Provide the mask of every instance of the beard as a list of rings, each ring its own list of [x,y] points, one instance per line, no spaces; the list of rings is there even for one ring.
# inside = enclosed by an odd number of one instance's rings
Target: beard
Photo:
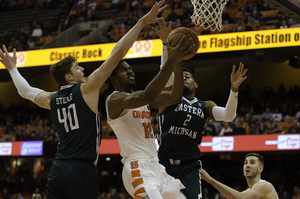
[[[128,87],[132,89],[135,89],[137,86],[135,81],[133,82],[128,84]]]
[[[190,93],[190,89],[188,87],[184,86],[183,91],[183,95],[188,95]]]

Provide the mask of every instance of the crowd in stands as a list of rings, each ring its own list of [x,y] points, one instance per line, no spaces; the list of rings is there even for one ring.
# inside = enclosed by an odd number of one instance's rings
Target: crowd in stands
[[[6,45],[10,52],[14,47],[18,51],[38,49],[47,42],[53,40],[58,33],[67,29],[77,23],[81,22],[98,21],[112,19],[112,22],[106,32],[103,32],[90,43],[95,44],[113,42],[117,42],[137,21],[141,16],[149,10],[155,1],[151,0],[140,1],[136,0],[114,0],[110,1],[100,0],[70,0],[66,1],[60,0],[0,0],[0,12],[17,12],[24,9],[33,10],[44,10],[45,12],[52,9],[61,9],[60,13],[53,18],[52,21],[42,22],[34,15],[31,24],[20,24],[19,28],[13,32],[8,32],[4,30],[0,31],[0,43]],[[226,5],[222,13],[222,17],[223,31],[217,31],[205,30],[203,27],[194,25],[191,21],[191,16],[194,10],[193,6],[190,0],[167,0],[168,6],[160,15],[165,18],[167,22],[173,21],[173,29],[180,27],[189,27],[199,35],[258,30],[276,29],[300,27],[300,23],[274,8],[270,8],[263,0],[230,0]],[[158,35],[153,31],[150,25],[144,28],[139,37],[139,40],[157,39]]]
[[[300,133],[300,87],[296,85],[288,90],[281,84],[275,93],[272,87],[266,87],[257,99],[254,97],[250,89],[247,85],[244,90],[240,91],[239,103],[237,115],[234,121],[229,123],[225,122],[219,122],[209,119],[206,124],[203,133],[204,136],[248,135],[251,134],[277,134]],[[42,140],[46,142],[52,142],[56,143],[58,139],[55,130],[51,124],[49,112],[37,107],[32,107],[27,104],[21,104],[17,105],[13,104],[8,108],[0,107],[0,141],[15,141]],[[102,127],[103,139],[117,138],[103,116],[102,121]],[[158,114],[157,110],[152,110],[152,120],[153,128],[156,134],[158,133]],[[225,98],[216,93],[211,100],[222,106],[226,103]]]

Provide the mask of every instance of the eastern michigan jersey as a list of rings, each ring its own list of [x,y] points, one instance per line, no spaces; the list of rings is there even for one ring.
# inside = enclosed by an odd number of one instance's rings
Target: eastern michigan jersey
[[[51,108],[51,117],[52,121],[56,127],[59,139],[56,152],[55,159],[62,160],[72,159],[73,160],[82,160],[97,164],[98,159],[101,136],[100,114],[95,114],[88,106],[84,100],[82,94],[80,90],[80,84],[71,85],[63,86],[57,93],[53,95],[50,102]]]
[[[198,147],[202,140],[202,134],[204,125],[208,116],[206,110],[204,102],[195,98],[190,100],[182,96],[181,102],[167,107],[163,112],[159,114],[159,126],[160,130],[159,141],[159,157],[166,157],[175,159],[192,160],[199,160],[201,156],[201,153]]]
[[[111,127],[118,138],[119,146],[121,150],[121,154],[120,154],[123,158],[122,163],[126,158],[133,157],[140,157],[141,155],[145,155],[149,157],[157,158],[157,151],[155,141],[155,137],[152,129],[151,122],[151,117],[149,105],[144,106],[132,109],[124,109],[120,115],[115,119],[111,119],[109,116],[108,106],[108,102],[110,99],[112,94],[119,91],[116,91],[107,97],[106,102],[107,122]]]

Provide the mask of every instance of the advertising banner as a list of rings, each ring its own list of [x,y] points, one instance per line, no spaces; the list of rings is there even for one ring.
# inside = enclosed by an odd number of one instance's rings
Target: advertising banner
[[[289,28],[285,29],[278,29],[255,31],[240,32],[204,35],[198,36],[200,44],[199,49],[197,53],[209,53],[231,51],[250,50],[259,49],[276,48],[300,46],[300,28]],[[112,50],[116,43],[108,43],[106,44],[99,44],[67,47],[46,49],[17,52],[17,67],[19,68],[23,67],[50,66],[71,54],[73,56],[78,60],[78,63],[104,61],[108,58]],[[125,56],[125,59],[141,58],[156,57],[161,56],[162,48],[161,40],[157,39],[147,40],[136,41]],[[4,66],[0,62],[0,69],[4,69]]]
[[[271,151],[300,151],[300,134],[271,134],[267,135],[247,135],[225,136],[204,136],[201,144],[199,147],[202,153],[215,152],[238,152]],[[27,141],[25,142],[0,142],[0,156],[41,156],[43,153],[43,141]],[[99,152],[101,155],[108,154],[120,154],[120,150],[117,139],[102,139],[100,148]],[[157,142],[157,149],[159,146]]]

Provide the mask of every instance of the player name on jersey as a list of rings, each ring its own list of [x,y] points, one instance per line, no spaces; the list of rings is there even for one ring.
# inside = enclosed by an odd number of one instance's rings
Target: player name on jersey
[[[69,94],[71,95],[64,97],[60,97],[56,98],[56,105],[62,104],[66,104],[72,100],[72,93]]]

